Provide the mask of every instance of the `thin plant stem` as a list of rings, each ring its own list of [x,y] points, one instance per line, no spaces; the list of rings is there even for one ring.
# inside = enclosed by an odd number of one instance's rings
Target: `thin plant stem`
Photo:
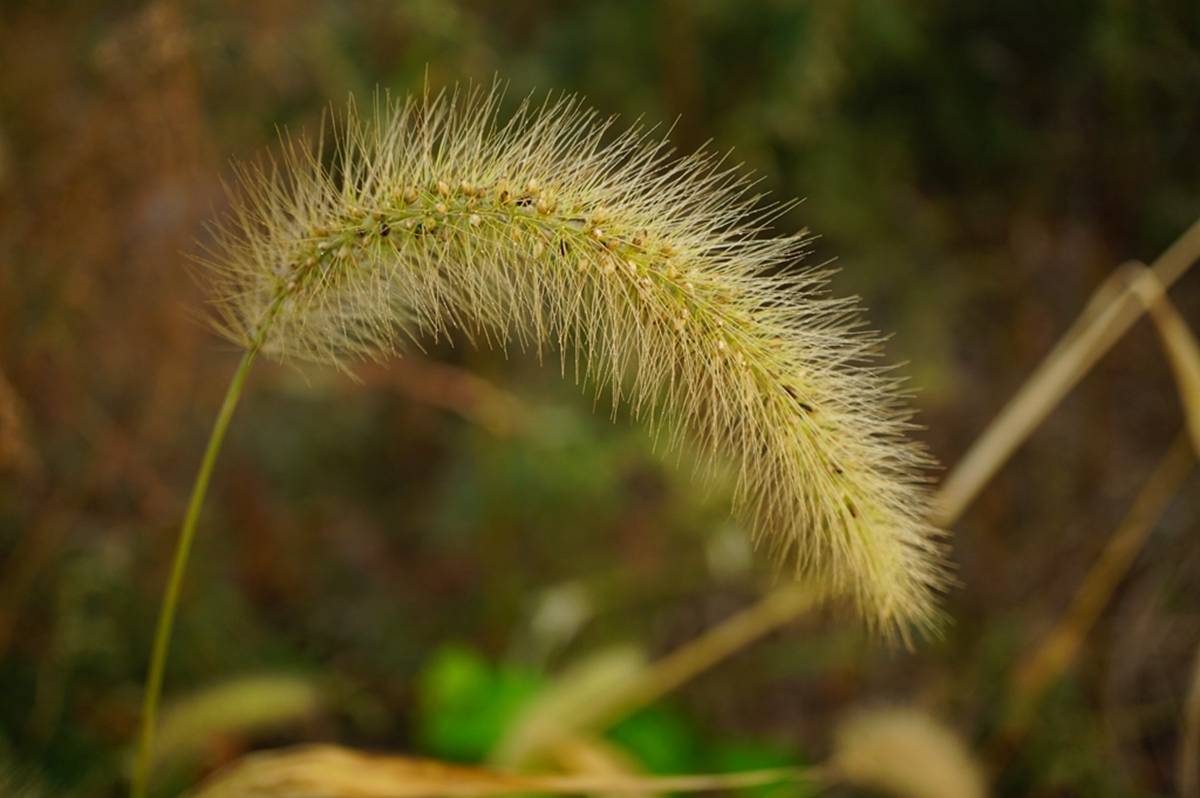
[[[1047,636],[1015,667],[1014,690],[1007,736],[1018,737],[1028,728],[1038,698],[1075,660],[1088,634],[1098,621],[1144,546],[1146,541],[1193,470],[1197,460],[1188,433],[1180,432],[1138,494],[1126,516],[1080,584],[1069,606]]]
[[[1200,456],[1200,342],[1182,315],[1170,300],[1156,273],[1143,266],[1134,268],[1130,282],[1132,288],[1144,302],[1157,329],[1162,344],[1175,377],[1180,400],[1187,422],[1187,429],[1196,453]]]
[[[948,526],[960,517],[982,488],[1064,397],[1141,317],[1148,308],[1131,287],[1127,270],[1120,270],[1097,292],[1096,299],[1057,346],[1046,357],[1017,393],[971,446],[941,486],[935,503],[937,522]],[[1165,251],[1149,267],[1164,291],[1184,275],[1200,256],[1200,220],[1197,220]]]
[[[793,583],[770,591],[756,603],[715,625],[694,639],[647,665],[639,672],[608,692],[594,703],[586,718],[586,730],[605,729],[637,710],[655,702],[701,674],[815,606],[823,598],[819,592],[802,583]],[[544,751],[525,751],[523,757],[531,757]]]
[[[1196,653],[1186,700],[1186,706],[1177,757],[1177,765],[1179,793],[1183,798],[1200,798],[1200,648]]]
[[[828,766],[771,768],[741,772],[647,776],[624,773],[518,773],[365,752],[333,745],[305,745],[250,754],[216,775],[191,795],[195,798],[235,798],[239,796],[357,796],[361,798],[476,798],[521,795],[652,795],[680,792],[725,791],[799,782],[825,787],[834,773]]]
[[[801,582],[772,590],[762,599],[750,607],[730,617],[653,663],[636,679],[631,679],[622,687],[606,698],[607,712],[601,725],[605,727],[638,709],[653,703],[748,645],[761,638],[813,607],[820,599],[819,593]]]
[[[146,798],[152,762],[154,737],[165,666],[180,594],[199,517],[217,457],[252,364],[261,345],[257,343],[246,351],[231,381],[208,441],[193,487],[176,546],[173,564],[161,605],[144,694],[141,733],[131,786],[131,798]]]

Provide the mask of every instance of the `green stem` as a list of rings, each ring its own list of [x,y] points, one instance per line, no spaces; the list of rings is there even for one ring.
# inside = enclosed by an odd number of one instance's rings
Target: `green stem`
[[[146,798],[151,768],[158,707],[169,645],[180,593],[201,508],[209,485],[211,474],[227,429],[260,344],[256,342],[244,355],[232,379],[212,431],[195,481],[177,542],[173,565],[161,605],[144,694],[140,740],[131,787],[131,798]]]

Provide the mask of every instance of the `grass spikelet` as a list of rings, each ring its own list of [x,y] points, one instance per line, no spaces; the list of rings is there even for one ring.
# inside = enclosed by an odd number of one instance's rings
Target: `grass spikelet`
[[[452,91],[398,101],[380,96],[366,115],[351,105],[327,149],[323,141],[286,137],[279,161],[238,167],[232,210],[215,228],[214,242],[205,256],[219,328],[234,342],[279,358],[311,360],[345,367],[356,358],[390,356],[407,340],[437,339],[457,331],[478,345],[558,353],[565,374],[666,431],[672,444],[685,437],[711,458],[732,462],[738,475],[735,500],[762,544],[799,574],[855,600],[867,619],[890,631],[933,622],[933,593],[943,578],[938,531],[929,525],[922,473],[928,458],[907,439],[908,415],[896,379],[878,365],[879,336],[864,330],[853,301],[828,296],[826,271],[796,267],[806,248],[805,236],[770,237],[766,227],[786,206],[763,206],[749,178],[712,151],[677,158],[667,142],[638,127],[621,132],[572,97],[525,103],[507,120],[499,116],[500,91]]]

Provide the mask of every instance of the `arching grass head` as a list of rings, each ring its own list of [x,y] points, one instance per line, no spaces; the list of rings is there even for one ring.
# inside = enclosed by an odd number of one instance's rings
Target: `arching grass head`
[[[403,342],[458,332],[481,344],[557,350],[565,373],[667,430],[674,443],[684,436],[714,462],[731,463],[737,473],[736,505],[761,544],[803,578],[851,598],[870,622],[890,631],[930,625],[936,614],[933,595],[945,579],[939,532],[927,523],[926,455],[907,438],[910,417],[896,378],[878,364],[879,336],[865,330],[854,302],[828,295],[825,272],[800,265],[807,241],[803,236],[771,237],[766,228],[783,206],[764,206],[747,176],[710,151],[676,158],[667,142],[636,128],[620,133],[573,97],[525,103],[509,118],[500,118],[500,93],[475,90],[396,100],[380,98],[365,116],[351,107],[335,128],[331,159],[321,143],[288,138],[278,162],[240,167],[232,209],[216,228],[215,242],[205,257],[219,327],[231,339],[274,356],[338,364],[395,353]]]

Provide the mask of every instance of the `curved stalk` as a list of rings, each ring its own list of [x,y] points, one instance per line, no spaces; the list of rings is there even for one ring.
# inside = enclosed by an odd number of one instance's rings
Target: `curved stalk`
[[[251,366],[261,345],[257,342],[245,352],[231,381],[207,444],[193,487],[177,543],[172,568],[160,608],[144,695],[140,740],[132,779],[131,794],[132,798],[145,798],[148,788],[158,707],[167,656],[181,589],[200,513],[219,451]]]

